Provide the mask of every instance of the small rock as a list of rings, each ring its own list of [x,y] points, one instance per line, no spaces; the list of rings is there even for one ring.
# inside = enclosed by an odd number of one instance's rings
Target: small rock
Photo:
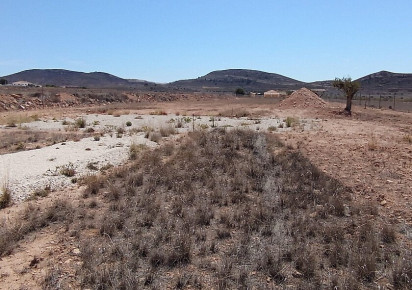
[[[344,214],[346,217],[350,217],[351,216],[351,212],[349,206],[348,205],[344,205]]]
[[[72,253],[76,255],[79,255],[81,253],[80,249],[76,248],[74,249],[73,249]]]
[[[311,218],[315,218],[317,216],[317,212],[314,212],[309,215]]]
[[[385,206],[387,203],[387,201],[385,200],[381,201],[380,204],[381,206]]]

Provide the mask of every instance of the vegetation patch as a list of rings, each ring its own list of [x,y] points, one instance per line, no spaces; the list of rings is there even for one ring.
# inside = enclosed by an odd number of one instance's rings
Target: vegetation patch
[[[379,229],[375,220],[379,220],[378,212],[369,210],[351,199],[351,190],[323,173],[300,154],[284,147],[273,134],[266,135],[247,131],[214,129],[210,132],[202,131],[190,133],[187,138],[179,147],[163,146],[153,151],[144,151],[135,155],[135,161],[130,166],[115,173],[103,184],[99,184],[108,208],[98,225],[99,235],[91,239],[81,239],[82,267],[79,271],[82,287],[93,288],[132,289],[150,287],[224,288],[281,288],[290,285],[307,289],[316,289],[323,286],[352,289],[370,287],[383,275],[395,284],[404,287],[409,269],[407,265],[392,267],[411,257],[410,253],[401,249],[395,234],[388,229]],[[365,217],[372,213],[374,218],[365,225]],[[381,248],[380,241],[387,245]],[[279,154],[273,155],[274,148]]]

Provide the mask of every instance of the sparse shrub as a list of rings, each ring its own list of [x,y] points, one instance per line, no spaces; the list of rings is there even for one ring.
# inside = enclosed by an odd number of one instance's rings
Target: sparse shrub
[[[296,269],[301,272],[302,272],[303,276],[308,279],[314,277],[316,273],[316,267],[317,265],[316,258],[313,252],[308,251],[304,249],[299,252],[299,253],[295,262],[296,264]]]
[[[50,194],[51,190],[51,187],[49,186],[44,187],[46,188],[36,190],[33,192],[29,198],[30,199],[35,199],[39,197],[46,197]]]
[[[168,127],[161,127],[159,131],[162,138],[163,137],[167,137],[171,135],[176,134],[176,130],[175,128],[171,126],[166,126]]]
[[[412,135],[410,134],[406,134],[403,138],[404,141],[410,144],[412,144]]]
[[[162,110],[156,110],[158,111],[154,111],[150,112],[150,115],[167,115],[167,112],[166,112]]]
[[[122,138],[124,133],[125,133],[125,129],[121,127],[118,127],[116,131],[116,137],[118,138]]]
[[[200,124],[199,127],[201,130],[205,130],[209,128],[209,125],[205,124]]]
[[[86,131],[88,133],[92,133],[96,131],[91,127],[87,128]]]
[[[91,200],[88,206],[90,208],[96,208],[98,205],[96,200],[94,199],[92,200]]]
[[[183,126],[183,124],[182,119],[179,118],[176,123],[175,126],[175,128],[182,128]]]
[[[257,264],[257,269],[264,272],[272,278],[278,283],[284,282],[285,278],[285,277],[282,273],[283,262],[280,258],[273,256],[273,253],[268,250],[266,250],[262,252],[261,257]]]
[[[393,225],[391,226],[385,224],[382,229],[381,234],[381,238],[384,243],[391,243],[395,242],[396,238],[396,235],[395,230]]]
[[[58,265],[57,266],[53,266],[52,268],[47,270],[42,285],[45,290],[59,289],[62,285],[61,281],[62,271]]]
[[[274,126],[269,126],[267,130],[270,132],[276,131],[278,129]]]
[[[86,126],[86,120],[83,118],[79,118],[75,120],[75,126],[78,128],[85,128]]]
[[[96,141],[100,141],[100,136],[97,135],[93,137],[93,140]]]
[[[362,251],[354,258],[355,262],[355,268],[359,279],[363,281],[370,282],[372,282],[375,276],[377,266],[375,254],[368,251]]]
[[[149,132],[149,137],[148,137],[150,141],[154,142],[159,143],[162,137],[162,135],[158,132],[151,132],[150,134]]]
[[[134,187],[138,187],[143,185],[143,174],[141,173],[132,172],[128,175],[127,180],[127,184],[130,186]]]
[[[154,130],[152,127],[147,126],[143,126],[141,129],[144,133],[145,131],[145,138],[149,138],[150,133],[155,131]]]
[[[219,239],[226,239],[231,237],[230,231],[223,229],[218,229],[216,232],[218,240]]]
[[[185,116],[181,119],[186,123],[188,123],[192,122],[192,118],[187,116]]]
[[[130,127],[131,125],[132,127],[132,122],[131,121],[127,121],[126,124],[126,126]]]
[[[19,151],[26,149],[25,148],[25,143],[21,142],[19,142],[16,147],[16,150]]]
[[[73,177],[76,173],[75,167],[74,167],[73,163],[70,162],[69,164],[65,165],[60,168],[60,174],[63,175],[67,177]]]
[[[88,168],[86,169],[93,170],[98,170],[98,167],[96,166],[97,162],[89,162],[86,167]]]
[[[129,152],[129,159],[132,160],[136,160],[138,156],[139,153],[148,148],[147,147],[147,146],[143,144],[139,144],[133,143],[130,145]]]
[[[287,128],[292,127],[298,125],[299,121],[297,118],[291,117],[287,117],[284,122],[285,122]]]
[[[169,267],[174,267],[185,264],[189,263],[191,260],[191,245],[190,238],[185,236],[178,236],[175,241],[173,245],[173,247],[170,253],[168,253],[167,259],[167,263]]]
[[[84,197],[86,197],[91,194],[91,195],[95,195],[98,194],[99,190],[103,187],[104,183],[103,179],[99,177],[96,175],[91,175],[84,178],[83,179],[82,183],[86,185],[86,187],[84,191]]]
[[[48,207],[45,213],[45,217],[48,221],[52,222],[63,221],[71,222],[73,218],[73,208],[70,203],[66,200],[58,199],[51,205],[53,206]]]
[[[372,134],[368,142],[368,150],[373,151],[377,150],[378,148],[377,140],[375,136],[375,135]]]
[[[150,263],[153,268],[156,268],[163,265],[164,264],[166,259],[164,255],[160,252],[156,252],[152,254],[150,258]]]
[[[392,275],[393,283],[395,287],[395,289],[409,289],[412,284],[412,261],[410,258],[410,254],[408,259],[408,257],[405,258],[401,260],[401,262],[396,265]]]
[[[10,204],[11,200],[11,194],[10,189],[9,189],[7,184],[4,184],[1,189],[0,202],[0,209],[4,209],[5,208]]]

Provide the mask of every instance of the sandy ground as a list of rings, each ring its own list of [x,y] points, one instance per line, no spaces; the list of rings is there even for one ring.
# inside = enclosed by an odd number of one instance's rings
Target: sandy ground
[[[281,123],[283,127],[278,131],[290,131],[282,119],[267,117],[257,119],[217,117],[212,122],[210,117],[204,116],[193,117],[182,117],[174,115],[144,115],[130,114],[117,116],[96,114],[86,115],[78,116],[86,121],[87,127],[104,134],[97,142],[92,136],[78,141],[69,141],[37,149],[0,155],[0,184],[6,184],[11,191],[13,200],[18,203],[31,195],[35,191],[48,187],[53,190],[58,190],[72,185],[73,178],[77,178],[89,174],[96,174],[95,170],[87,168],[91,164],[98,169],[108,165],[118,166],[128,160],[129,149],[131,144],[143,144],[153,148],[159,144],[144,138],[145,132],[135,132],[151,128],[156,131],[162,128],[175,127],[180,119],[183,127],[175,129],[181,134],[194,129],[207,129],[213,126],[231,129],[236,128],[248,128],[254,130],[267,130],[270,126],[278,128]],[[66,130],[69,125],[63,125],[63,120],[41,120],[29,123],[22,123],[20,127],[34,130],[59,131]],[[302,125],[302,130],[315,130],[320,120],[305,119],[300,121]],[[60,171],[65,168],[73,168],[76,172],[75,176],[66,177]],[[116,132],[119,128],[126,131],[121,136]],[[75,119],[65,118],[66,123],[74,123]],[[126,126],[127,122],[131,122],[131,126]]]
[[[412,114],[387,110],[367,109],[355,106],[351,117],[335,114],[343,105],[327,103],[326,108],[280,108],[277,103],[265,100],[241,100],[211,100],[207,102],[180,102],[152,104],[150,108],[134,109],[133,113],[120,116],[88,114],[83,115],[88,124],[99,124],[92,127],[97,130],[114,131],[112,138],[107,132],[98,142],[88,138],[75,142],[66,142],[66,145],[57,144],[43,149],[0,155],[0,177],[8,176],[8,180],[20,200],[36,187],[35,180],[55,179],[57,183],[63,179],[62,187],[70,183],[70,178],[59,176],[45,176],[44,173],[71,162],[76,166],[79,175],[88,174],[85,168],[88,163],[98,161],[99,167],[109,160],[113,165],[115,160],[119,164],[127,159],[128,146],[132,142],[145,142],[150,146],[158,146],[138,134],[124,134],[122,138],[116,138],[115,127],[123,127],[128,120],[133,124],[125,130],[147,126],[156,128],[174,124],[169,120],[183,118],[182,114],[204,116],[195,120],[196,130],[203,124],[211,125],[210,116],[223,112],[249,111],[254,118],[221,118],[216,125],[221,126],[229,126],[265,131],[271,126],[278,126],[286,117],[291,116],[299,119],[299,125],[292,128],[277,129],[273,134],[279,134],[286,144],[300,151],[321,169],[353,189],[353,198],[362,201],[370,201],[377,204],[380,214],[387,217],[399,226],[404,235],[399,235],[407,244],[412,245],[412,144],[408,138],[412,133]],[[11,255],[0,259],[0,288],[15,289],[40,289],[39,283],[47,273],[43,269],[53,263],[62,269],[62,274],[76,289],[75,271],[78,266],[77,247],[64,230],[52,226],[44,229],[40,232],[28,235]],[[33,122],[26,125],[32,128],[42,129],[64,130],[61,119],[73,120],[89,109],[61,113],[57,121],[50,120],[55,112],[39,112],[44,116],[49,116],[48,121]],[[58,190],[46,198],[35,201],[35,205],[41,205],[62,196],[75,200],[79,199],[81,188],[71,185],[71,187]],[[12,207],[0,212],[0,219],[5,222],[19,210],[27,206],[27,202],[17,202]],[[155,109],[167,112],[168,116],[157,116],[147,115]],[[192,129],[192,123],[188,122],[178,131],[182,133]],[[41,259],[35,267],[29,267],[34,257]],[[116,147],[116,143],[122,143],[122,146]],[[259,123],[254,117],[259,116]]]

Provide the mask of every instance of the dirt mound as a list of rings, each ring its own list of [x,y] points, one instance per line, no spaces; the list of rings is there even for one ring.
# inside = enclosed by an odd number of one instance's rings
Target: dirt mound
[[[313,92],[310,90],[306,88],[302,88],[292,93],[291,95],[281,102],[280,101],[279,107],[285,109],[298,108],[302,109],[311,108],[323,108],[326,106],[326,102]]]

